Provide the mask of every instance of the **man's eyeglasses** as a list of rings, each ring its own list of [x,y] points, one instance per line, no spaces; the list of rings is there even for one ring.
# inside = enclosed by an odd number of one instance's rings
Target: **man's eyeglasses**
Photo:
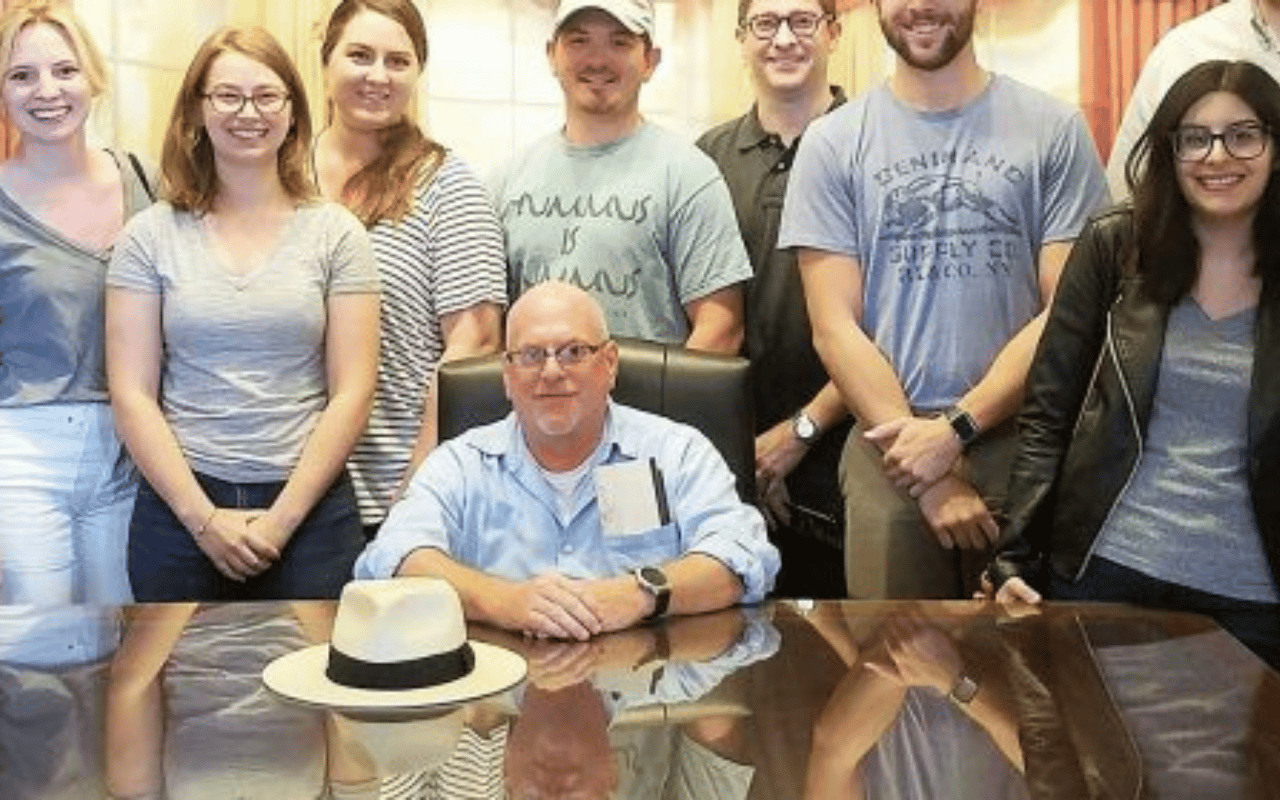
[[[746,19],[743,27],[759,40],[772,40],[779,32],[781,25],[785,22],[793,35],[798,38],[809,38],[815,35],[822,22],[830,19],[831,15],[800,11],[784,16],[769,13],[756,15]]]
[[[1216,141],[1220,141],[1228,154],[1236,159],[1247,160],[1260,156],[1265,150],[1270,139],[1269,129],[1260,122],[1248,121],[1230,124],[1221,132],[1215,133],[1205,126],[1189,125],[1179,127],[1170,134],[1174,154],[1180,162],[1198,162],[1208,158]]]
[[[578,342],[570,342],[557,348],[538,346],[530,346],[504,352],[506,362],[522,370],[541,370],[548,358],[554,358],[563,369],[581,364],[601,350],[609,342],[607,340],[595,345]]]
[[[233,115],[241,112],[247,102],[251,101],[260,114],[273,114],[282,111],[289,98],[288,93],[279,90],[265,89],[246,95],[236,90],[219,88],[204,95],[215,111],[221,114]]]

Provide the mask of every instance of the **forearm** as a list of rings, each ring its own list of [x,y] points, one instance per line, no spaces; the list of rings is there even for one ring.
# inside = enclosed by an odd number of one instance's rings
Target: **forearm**
[[[738,576],[716,558],[700,553],[691,553],[667,564],[663,568],[671,587],[671,598],[667,613],[671,615],[688,615],[704,613],[721,609],[737,604],[743,597],[743,585]]]
[[[1047,310],[1032,319],[1000,351],[982,379],[959,400],[958,405],[970,414],[982,431],[989,430],[1017,414],[1022,404],[1027,375],[1047,318]]]
[[[834,382],[829,380],[809,402],[803,409],[817,425],[820,430],[826,432],[846,419],[850,414],[840,390]]]
[[[704,297],[691,301],[684,306],[690,326],[690,333],[685,342],[686,349],[730,355],[736,355],[740,353],[745,334],[744,323],[744,294],[740,283],[715,291]]]
[[[737,355],[740,351],[744,337],[743,326],[739,325],[703,325],[696,327],[692,330],[684,345],[686,349],[729,355]]]
[[[117,430],[132,458],[147,481],[189,531],[197,531],[207,522],[215,507],[197,481],[172,430],[154,398],[125,390],[113,390],[112,407]]]
[[[860,261],[850,256],[822,251],[799,249],[798,258],[808,314],[811,322],[814,346],[847,408],[865,427],[911,415],[910,405],[895,370],[861,326],[863,317],[863,282]]]
[[[843,401],[843,405],[867,428],[912,414],[912,409],[894,370],[882,353],[853,323],[842,326],[833,326],[820,330],[815,327],[814,345]]]
[[[514,586],[511,582],[464,565],[435,547],[422,547],[411,552],[401,563],[395,574],[399,577],[426,577],[443,579],[452,585],[459,595],[466,619],[508,628],[512,627],[503,611],[505,598]]]
[[[462,324],[455,324],[455,333],[444,349],[440,359],[441,364],[464,358],[486,355],[497,352],[500,346],[499,321],[500,313],[494,305],[492,313],[476,314],[483,321],[470,324],[463,328]],[[438,398],[437,389],[439,369],[438,364],[425,394],[423,413],[417,437],[401,485],[403,489],[421,463],[438,443]],[[491,317],[491,324],[484,323]]]
[[[344,467],[347,458],[366,426],[372,399],[372,384],[366,387],[332,396],[305,445],[298,462],[270,509],[286,530],[291,532],[299,525]]]

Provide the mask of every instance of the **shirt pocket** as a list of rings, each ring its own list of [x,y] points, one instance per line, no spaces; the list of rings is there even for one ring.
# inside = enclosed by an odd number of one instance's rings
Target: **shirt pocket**
[[[667,525],[637,533],[605,537],[605,546],[618,573],[628,572],[646,565],[659,565],[681,556],[679,528],[676,524],[672,523]]]

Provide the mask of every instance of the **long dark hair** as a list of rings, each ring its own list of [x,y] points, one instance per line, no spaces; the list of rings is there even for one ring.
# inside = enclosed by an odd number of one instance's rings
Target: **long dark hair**
[[[1275,168],[1280,167],[1280,153],[1276,152],[1280,123],[1280,85],[1265,70],[1250,62],[1215,60],[1198,64],[1180,77],[1168,90],[1126,161],[1126,178],[1132,194],[1134,234],[1125,265],[1141,277],[1144,288],[1155,301],[1172,307],[1191,291],[1198,276],[1201,250],[1193,230],[1191,209],[1177,181],[1178,166],[1170,137],[1191,107],[1203,97],[1214,92],[1228,92],[1238,97],[1253,110],[1268,132],[1273,169],[1252,224],[1256,274],[1262,279],[1262,302],[1275,303],[1280,287],[1280,182],[1275,177]]]
[[[378,132],[379,155],[349,178],[343,188],[342,198],[369,228],[384,219],[399,220],[411,210],[419,181],[430,177],[443,161],[447,151],[443,146],[427,137],[412,119],[405,117]],[[342,0],[330,15],[321,45],[321,61],[326,67],[348,23],[359,12],[365,10],[384,16],[400,24],[410,39],[419,64],[425,69],[428,53],[427,33],[422,17],[412,0]]]

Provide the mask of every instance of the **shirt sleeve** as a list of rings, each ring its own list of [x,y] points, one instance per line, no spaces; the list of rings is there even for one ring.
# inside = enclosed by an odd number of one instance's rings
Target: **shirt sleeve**
[[[1043,198],[1044,216],[1042,243],[1068,241],[1076,238],[1091,216],[1103,210],[1110,202],[1110,195],[1096,146],[1082,114],[1077,111],[1067,117],[1051,145]]]
[[[328,257],[329,263],[329,294],[375,293],[379,291],[379,281],[371,242],[365,228],[351,212],[336,203],[330,203],[327,224],[332,226]]]
[[[830,114],[812,123],[800,141],[789,179],[783,207],[778,240],[778,248],[802,247],[859,257],[859,231],[853,181],[858,173],[855,165],[845,163],[839,145],[827,131],[835,115]]]
[[[697,183],[690,196],[672,210],[670,228],[672,239],[670,254],[672,260],[680,302],[685,305],[720,290],[748,280],[752,277],[752,268],[741,236],[728,187],[715,164],[701,151],[691,150],[690,167]]]
[[[660,463],[668,490],[673,520],[679,527],[683,555],[699,553],[715,558],[740,578],[744,586],[743,603],[761,602],[773,586],[780,564],[778,550],[768,541],[764,520],[757,509],[741,501],[737,493],[734,477],[723,458],[709,441],[699,434],[667,438],[680,442],[674,447],[664,448],[664,463]]]
[[[107,272],[106,282],[108,286],[156,294],[162,293],[162,280],[157,267],[158,248],[153,233],[153,223],[156,212],[152,211],[134,216],[126,225],[112,253]]]
[[[442,315],[462,311],[484,302],[491,302],[505,307],[507,301],[505,247],[502,230],[484,188],[471,170],[457,156],[449,155],[438,171],[423,207],[427,223],[428,249],[434,254],[437,314]]]
[[[392,506],[377,535],[366,547],[355,563],[353,576],[358,579],[381,579],[394,577],[405,559],[416,549],[435,548],[455,559],[456,555],[449,531],[462,531],[463,481],[464,468],[456,444],[446,442],[431,452],[411,479],[404,496]]]

